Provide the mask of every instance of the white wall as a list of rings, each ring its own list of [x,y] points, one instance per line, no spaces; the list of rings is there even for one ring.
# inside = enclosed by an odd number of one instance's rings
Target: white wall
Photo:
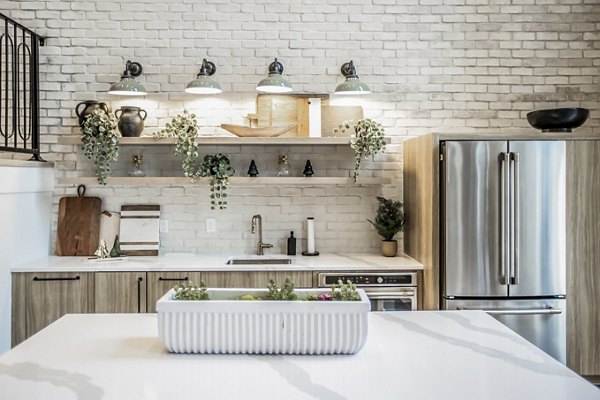
[[[345,100],[333,98],[332,103],[361,104],[366,115],[382,123],[392,140],[385,153],[366,165],[363,174],[390,177],[393,183],[380,187],[232,187],[228,212],[210,211],[207,187],[194,186],[144,187],[88,187],[88,195],[103,197],[105,209],[118,210],[122,203],[160,203],[163,218],[170,220],[169,233],[161,235],[161,251],[253,252],[254,240],[250,233],[250,216],[261,212],[265,225],[265,240],[282,248],[291,229],[301,238],[302,221],[308,216],[316,217],[317,245],[321,251],[378,251],[379,238],[366,220],[374,215],[376,194],[402,198],[402,143],[405,138],[431,132],[503,134],[533,131],[524,117],[529,110],[578,105],[591,109],[591,118],[578,132],[591,132],[600,128],[600,3],[595,0],[255,0],[116,0],[0,1],[0,10],[49,38],[41,50],[42,148],[47,159],[56,161],[56,176],[93,176],[92,164],[83,157],[80,146],[57,144],[59,135],[79,134],[74,107],[82,100],[94,99],[108,101],[114,109],[125,103],[142,105],[148,112],[145,135],[157,130],[184,107],[198,114],[203,133],[225,134],[218,126],[222,123],[243,123],[242,116],[254,110],[255,84],[264,76],[273,57],[278,56],[286,68],[284,73],[297,91],[331,93],[343,79],[338,68],[352,58],[362,80],[370,86],[374,94]],[[278,152],[289,152],[294,174],[299,175],[306,159],[310,158],[318,175],[347,174],[352,167],[352,152],[344,147],[306,147],[220,146],[217,150],[231,154],[238,174],[244,176],[250,159],[255,158],[263,176],[275,169]],[[168,146],[124,148],[114,174],[126,175],[132,151],[143,152],[146,167],[153,174],[180,174],[180,161]],[[111,83],[118,80],[127,58],[144,64],[142,81],[151,94],[142,99],[116,99],[106,93]],[[204,56],[217,64],[216,76],[225,93],[212,97],[197,97],[183,93],[184,85],[194,77]],[[203,223],[207,217],[217,217],[217,234],[206,234]],[[74,193],[74,188],[55,189],[55,209],[60,196]],[[200,148],[201,154],[215,149]]]
[[[2,181],[0,188],[0,300],[0,354],[10,349],[11,303],[11,282],[10,269],[18,264],[48,255],[50,251],[51,238],[52,194],[54,177],[53,168],[0,166],[0,174]]]

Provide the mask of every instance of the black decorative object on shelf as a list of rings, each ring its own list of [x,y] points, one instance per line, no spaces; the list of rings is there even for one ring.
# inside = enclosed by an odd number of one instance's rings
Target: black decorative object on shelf
[[[95,110],[101,110],[108,114],[110,113],[110,110],[106,103],[93,100],[89,100],[78,103],[75,109],[76,114],[78,117],[80,127],[83,127],[83,123],[85,122],[85,118]],[[84,106],[83,109],[79,107]]]
[[[310,177],[314,175],[314,171],[310,160],[307,160],[305,166],[303,173],[304,176],[309,177]]]
[[[144,122],[147,116],[147,112],[143,108],[132,106],[122,106],[121,108],[115,111],[115,115],[118,120],[118,127],[123,137],[140,137],[144,128]]]
[[[259,173],[256,164],[254,160],[251,160],[247,174],[251,177],[256,177]]]
[[[589,115],[589,110],[582,108],[559,108],[557,109],[549,109],[532,111],[527,114],[527,120],[532,127],[540,130],[544,133],[549,132],[557,132],[570,133],[574,129],[579,127],[585,123]]]

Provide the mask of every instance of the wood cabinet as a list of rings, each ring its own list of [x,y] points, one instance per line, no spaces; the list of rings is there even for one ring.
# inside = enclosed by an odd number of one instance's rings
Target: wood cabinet
[[[600,375],[600,312],[597,308],[600,304],[600,247],[599,243],[600,233],[600,140],[593,141],[567,141],[567,195],[566,199],[567,219],[567,346],[568,351],[567,366],[582,375]]]
[[[202,272],[202,279],[206,284],[207,287],[236,288],[265,288],[271,278],[280,285],[285,281],[286,277],[290,277],[294,282],[297,288],[312,288],[312,273],[307,271],[230,271],[225,272]]]
[[[147,288],[146,271],[142,272],[95,272],[94,308],[94,312],[99,313],[146,313],[146,300]]]
[[[567,366],[583,375],[600,375],[600,314],[597,309],[600,302],[600,275],[598,268],[600,264],[600,247],[597,242],[600,234],[600,140],[593,137],[554,134],[546,135],[506,135],[496,138],[485,135],[444,135],[432,134],[418,137],[404,142],[404,203],[408,218],[404,238],[405,253],[424,264],[424,309],[439,309],[440,277],[440,219],[439,166],[440,160],[439,143],[444,140],[566,140],[566,246],[565,251],[567,263]]]
[[[93,273],[71,272],[58,272],[54,273],[12,273],[12,346],[15,346],[64,315],[71,313],[86,313],[93,312]]]
[[[202,272],[197,272],[186,271],[184,272],[147,272],[147,306],[146,311],[149,313],[156,313],[156,303],[165,293],[178,284],[186,283],[190,281],[198,285],[202,280]]]

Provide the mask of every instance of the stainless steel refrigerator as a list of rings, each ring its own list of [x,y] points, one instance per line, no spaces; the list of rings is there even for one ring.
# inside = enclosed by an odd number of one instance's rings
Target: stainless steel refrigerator
[[[441,215],[442,227],[441,270],[441,300],[444,308],[453,310],[479,309],[485,311],[561,362],[566,362],[566,314],[565,195],[565,143],[561,141],[446,141],[441,144]]]

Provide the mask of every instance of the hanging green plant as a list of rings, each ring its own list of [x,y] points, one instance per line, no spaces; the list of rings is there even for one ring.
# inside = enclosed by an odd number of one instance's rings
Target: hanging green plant
[[[82,133],[81,140],[83,145],[82,148],[87,158],[94,161],[96,168],[96,175],[100,184],[105,185],[110,174],[110,162],[118,160],[118,147],[120,135],[117,132],[117,121],[115,117],[107,113],[103,110],[95,110],[85,117],[82,127]]]
[[[369,157],[373,159],[375,155],[384,150],[386,144],[384,128],[380,124],[373,120],[368,118],[362,118],[355,123],[349,122],[341,124],[338,128],[334,130],[334,134],[343,133],[350,129],[354,129],[354,134],[351,139],[351,147],[355,152],[355,159],[353,175],[354,181],[356,184],[362,159]]]
[[[199,131],[196,115],[185,110],[173,118],[171,122],[166,124],[165,128],[155,133],[154,137],[158,139],[166,137],[176,137],[177,139],[175,150],[175,155],[183,155],[182,168],[186,177],[190,177],[193,183],[201,177],[206,177],[210,178],[210,187],[211,209],[226,209],[227,205],[226,199],[227,195],[226,190],[229,183],[229,178],[235,172],[231,166],[229,156],[221,154],[206,155],[200,164],[197,163],[199,145],[195,141]]]
[[[229,155],[219,153],[217,154],[210,154],[205,156],[203,161],[199,167],[199,173],[201,177],[210,177],[210,187],[211,209],[215,209],[218,205],[219,209],[227,209],[227,195],[226,191],[229,184],[229,177],[233,175],[235,172],[231,165]]]

